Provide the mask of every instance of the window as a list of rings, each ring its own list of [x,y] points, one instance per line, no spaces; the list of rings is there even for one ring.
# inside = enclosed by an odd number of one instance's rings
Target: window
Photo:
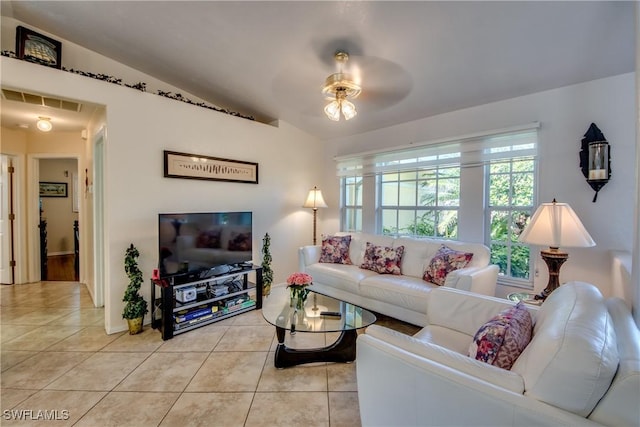
[[[452,239],[457,238],[459,201],[460,197],[460,167],[449,167],[439,168],[434,169],[388,173],[381,174],[378,178],[379,196],[379,220],[383,234],[392,234],[437,237]]]
[[[534,205],[535,175],[535,162],[533,158],[525,159],[498,161],[491,162],[487,167],[486,180],[488,187],[486,204],[488,209],[487,215],[489,235],[487,243],[491,250],[491,262],[500,266],[500,275],[517,279],[530,280],[531,262],[529,246],[518,242],[518,238],[533,211]]]
[[[491,261],[500,266],[500,282],[527,282],[531,286],[531,260],[529,247],[517,241],[535,205],[536,183],[537,129],[540,125],[536,124],[422,144],[413,144],[386,151],[375,151],[336,158],[338,174],[341,178],[342,202],[342,230],[347,231],[370,230],[379,234],[411,235],[485,243],[492,250]]]
[[[343,177],[341,181],[341,187],[342,201],[341,205],[342,217],[342,231],[362,231],[362,201],[363,179],[361,176],[351,176],[349,177]]]

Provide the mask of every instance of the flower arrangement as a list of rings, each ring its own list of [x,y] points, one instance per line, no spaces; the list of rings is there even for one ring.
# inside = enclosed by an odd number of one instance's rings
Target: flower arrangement
[[[309,274],[297,272],[290,275],[287,279],[287,287],[290,288],[292,307],[295,299],[297,309],[302,309],[306,300],[309,291],[308,286],[312,285],[312,278]]]

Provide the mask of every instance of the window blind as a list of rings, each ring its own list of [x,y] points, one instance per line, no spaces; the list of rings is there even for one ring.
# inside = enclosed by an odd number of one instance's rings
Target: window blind
[[[469,135],[452,139],[412,144],[388,150],[382,150],[337,157],[335,158],[338,176],[367,176],[390,172],[431,169],[431,168],[452,166],[467,167],[483,165],[493,161],[535,157],[537,153],[537,132],[540,125],[536,122],[531,124],[487,133]]]

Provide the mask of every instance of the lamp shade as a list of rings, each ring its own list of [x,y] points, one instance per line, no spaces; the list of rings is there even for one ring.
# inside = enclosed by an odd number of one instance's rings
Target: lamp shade
[[[328,207],[326,203],[323,198],[321,191],[315,185],[309,192],[306,200],[303,206],[305,208],[310,208],[314,209],[321,208],[326,208]]]
[[[572,208],[567,203],[559,203],[554,200],[550,203],[544,203],[539,206],[531,218],[527,226],[519,237],[519,241],[535,245],[547,245],[552,248],[567,247],[590,247],[595,246],[595,243]]]

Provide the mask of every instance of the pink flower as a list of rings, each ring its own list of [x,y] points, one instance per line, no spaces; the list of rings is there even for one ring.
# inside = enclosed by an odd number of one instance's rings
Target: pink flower
[[[309,274],[297,272],[292,274],[287,278],[287,282],[288,286],[300,286],[304,287],[310,285],[311,285],[313,279]]]

